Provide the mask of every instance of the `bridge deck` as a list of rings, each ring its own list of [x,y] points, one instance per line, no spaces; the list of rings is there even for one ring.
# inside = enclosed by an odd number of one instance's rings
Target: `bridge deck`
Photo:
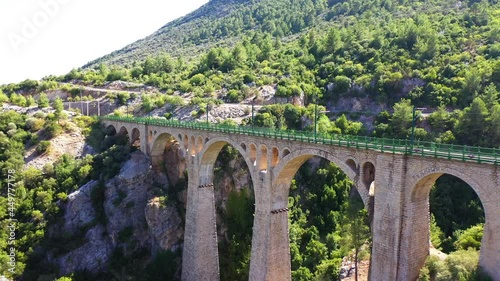
[[[408,139],[393,139],[336,134],[330,135],[305,131],[285,130],[280,130],[257,127],[231,126],[201,122],[187,122],[157,118],[143,117],[133,117],[101,116],[100,119],[103,120],[152,125],[159,126],[228,133],[288,140],[356,148],[359,149],[367,149],[386,153],[414,155],[444,159],[497,165],[500,161],[500,149],[460,145],[446,144],[416,140],[413,144]]]

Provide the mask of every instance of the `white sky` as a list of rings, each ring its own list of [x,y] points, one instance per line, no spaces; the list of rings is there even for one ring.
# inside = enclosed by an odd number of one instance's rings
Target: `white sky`
[[[0,0],[0,84],[17,83],[26,79],[40,79],[45,76],[66,74],[73,68],[79,67],[91,61],[149,35],[167,23],[196,9],[208,1],[204,0],[49,0]]]

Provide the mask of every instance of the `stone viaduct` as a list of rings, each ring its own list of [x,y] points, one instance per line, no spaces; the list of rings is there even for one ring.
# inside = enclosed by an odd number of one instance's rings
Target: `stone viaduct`
[[[430,241],[429,192],[435,181],[443,174],[450,174],[463,180],[477,193],[484,209],[486,219],[480,254],[480,265],[495,281],[500,281],[500,168],[496,165],[435,158],[316,143],[289,140],[271,137],[256,136],[181,127],[155,125],[148,122],[136,123],[130,121],[105,119],[101,122],[106,126],[113,126],[117,132],[128,133],[132,143],[140,138],[140,149],[151,158],[153,166],[162,164],[162,156],[167,146],[176,142],[187,156],[188,190],[182,270],[182,281],[219,280],[219,268],[214,199],[214,164],[219,153],[226,144],[233,146],[244,158],[251,174],[254,190],[255,204],[250,269],[250,280],[259,281],[263,280],[282,281],[291,280],[291,271],[287,209],[289,188],[296,172],[305,161],[315,156],[322,157],[336,164],[353,181],[367,208],[372,209],[372,260],[370,270],[370,281],[393,280],[411,281],[416,280],[428,254]]]

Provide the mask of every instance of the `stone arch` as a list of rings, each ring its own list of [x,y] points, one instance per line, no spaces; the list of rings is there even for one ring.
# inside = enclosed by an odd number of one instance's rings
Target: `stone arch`
[[[340,157],[331,152],[314,147],[309,147],[292,151],[289,154],[282,158],[280,162],[273,170],[273,177],[270,187],[271,199],[264,204],[269,204],[270,214],[270,228],[269,232],[270,238],[269,248],[268,252],[273,253],[272,267],[269,280],[279,280],[283,273],[290,271],[290,243],[289,241],[290,235],[288,227],[289,222],[288,211],[288,205],[291,185],[294,177],[306,161],[314,157],[320,157],[338,166],[344,173],[347,177],[353,181],[356,188],[357,186],[358,173],[349,166],[348,164],[352,158]],[[368,202],[368,195],[366,190],[358,189],[358,191],[366,209]],[[281,262],[284,258],[289,262]],[[283,279],[290,280],[290,276]],[[251,257],[256,257],[256,254]]]
[[[196,145],[196,153],[198,153],[202,150],[204,143],[204,141],[202,137],[200,137],[202,136],[198,137]]]
[[[285,157],[290,154],[290,149],[286,148],[284,150],[283,148],[282,157],[282,158]]]
[[[118,135],[129,135],[128,129],[124,126],[122,126],[118,132]]]
[[[257,166],[259,171],[264,171],[268,169],[268,150],[267,146],[263,145],[261,145],[260,148],[260,156],[257,161]]]
[[[148,136],[148,144],[151,144],[153,141],[153,136],[154,138],[153,133],[153,132],[150,128]]]
[[[410,184],[412,186],[411,199],[412,202],[416,202],[422,200],[428,199],[429,193],[431,188],[437,179],[441,176],[445,174],[451,175],[456,177],[460,179],[469,185],[474,191],[478,196],[481,202],[487,201],[488,194],[482,189],[480,184],[466,173],[461,172],[451,168],[437,169],[433,167],[427,169],[423,169],[415,173]]]
[[[185,150],[188,150],[189,148],[189,139],[187,135],[184,135],[182,139],[182,142]]]
[[[200,165],[208,165],[213,166],[219,154],[223,147],[227,144],[231,145],[234,148],[243,156],[247,165],[250,170],[253,166],[255,160],[252,160],[252,157],[247,157],[246,151],[239,145],[229,140],[225,139],[214,138],[207,142],[204,147],[200,152],[201,158]]]
[[[456,170],[448,167],[438,168],[434,166],[416,171],[410,179],[408,185],[411,188],[409,196],[409,203],[407,207],[407,213],[405,220],[408,226],[407,235],[405,241],[406,245],[400,249],[405,249],[406,254],[412,259],[411,266],[408,271],[408,277],[416,279],[420,270],[429,254],[430,236],[430,209],[429,202],[430,190],[438,178],[445,174],[454,176],[467,184],[478,196],[484,211],[485,217],[485,230],[481,244],[483,246],[488,239],[486,231],[490,216],[494,216],[484,202],[488,201],[487,194],[476,180],[468,174]],[[484,255],[485,247],[481,247],[480,254],[480,265]]]
[[[248,156],[245,150],[237,143],[225,138],[215,138],[209,140],[204,146],[196,158],[199,162],[197,163],[198,173],[196,181],[199,187],[190,190],[187,194],[193,194],[198,193],[199,198],[201,198],[200,193],[210,200],[204,199],[201,202],[206,213],[210,213],[214,215],[224,209],[216,204],[221,204],[226,200],[223,194],[228,194],[232,191],[239,190],[252,197],[250,204],[254,209],[255,201],[255,186],[252,188],[255,182],[254,175],[253,163]],[[252,183],[248,182],[244,189],[240,186],[232,186],[229,190],[224,182],[214,181],[216,161],[219,156],[226,145],[230,146],[242,156],[242,159],[247,167],[249,176]],[[212,254],[207,256],[207,251],[201,253],[202,256],[211,259],[216,259],[219,263],[211,265],[211,270],[216,267],[218,272],[223,269],[224,261],[214,256],[218,254],[223,244],[218,242],[218,239],[205,240],[202,247],[211,248]],[[216,215],[211,221],[209,228],[210,232],[208,236],[217,238],[225,232],[221,227],[220,221]],[[186,220],[186,230],[189,224],[193,224],[190,220]],[[253,221],[255,216],[249,216],[245,218]],[[209,278],[212,280],[217,280],[220,278]],[[251,228],[246,231],[254,231]],[[206,261],[202,264],[206,267]],[[255,215],[255,210],[253,210],[253,215]],[[205,215],[204,218],[209,217]]]
[[[192,136],[190,137],[189,146],[189,150],[188,150],[190,155],[193,156],[197,155],[196,154],[196,141],[194,136]]]
[[[280,160],[279,157],[279,151],[277,147],[273,147],[272,150],[272,156],[271,163],[271,167],[276,167],[278,164]]]
[[[251,167],[256,166],[257,154],[257,148],[255,144],[250,144],[249,147],[249,157],[252,164],[252,165],[248,167]]]
[[[308,160],[316,156],[321,157],[337,165],[349,178],[353,183],[361,197],[365,207],[368,208],[369,198],[367,190],[358,187],[357,176],[357,172],[351,169],[351,167],[347,164],[347,160],[343,160],[328,152],[323,150],[313,148],[309,148],[292,152],[283,158],[275,169],[275,175],[277,175],[273,182],[273,186],[281,186],[289,188],[294,177],[300,167]],[[281,196],[283,200],[288,200],[286,196]]]
[[[354,159],[350,158],[345,161],[347,162],[345,162],[348,167],[355,172],[357,172],[357,165]]]
[[[139,148],[140,150],[140,132],[138,128],[133,128],[132,131],[132,133],[130,137],[130,141],[131,145]]]
[[[173,145],[178,144],[181,142],[169,133],[161,133],[155,138],[152,146],[151,147],[150,155],[151,157],[152,165],[154,169],[161,169],[161,168],[163,164],[163,155],[166,149],[172,146]]]
[[[247,151],[247,148],[245,143],[241,143],[240,145],[245,152]]]
[[[117,132],[116,137],[117,135],[120,139],[120,141],[124,141],[126,143],[121,143],[125,145],[126,144],[131,145],[131,137],[129,133],[131,131],[125,126],[121,126],[119,131]]]
[[[108,135],[116,135],[117,133],[117,131],[114,125],[108,125],[105,130],[105,134]]]
[[[366,189],[370,189],[370,188],[372,184],[375,180],[375,167],[373,163],[369,161],[367,161],[363,163],[361,173],[361,177],[362,177],[361,181],[364,185]]]
[[[361,164],[360,171],[360,182],[359,184],[364,186],[364,190],[368,191],[368,199],[369,197],[368,206],[368,212],[370,224],[370,227],[373,228],[374,209],[375,201],[375,168],[374,164],[370,161],[366,161]],[[360,185],[360,190],[362,188]]]

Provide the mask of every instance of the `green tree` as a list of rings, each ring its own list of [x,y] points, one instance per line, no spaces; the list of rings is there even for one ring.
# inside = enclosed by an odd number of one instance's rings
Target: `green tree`
[[[222,70],[222,66],[223,66],[227,58],[229,57],[227,49],[218,47],[219,48],[213,48],[208,52],[203,60],[204,69],[207,70],[214,69],[218,69]]]
[[[337,93],[342,94],[347,92],[350,88],[352,84],[352,80],[349,78],[343,75],[339,75],[341,76],[337,76],[333,79],[334,87],[335,85],[334,91]]]
[[[341,47],[342,47],[342,43],[339,31],[335,28],[331,28],[328,32],[328,33],[323,44],[323,48],[326,53],[328,54],[332,54]]]
[[[436,280],[438,273],[444,274],[445,276],[448,271],[448,270],[444,262],[438,257],[433,255],[429,255],[426,260],[424,265],[420,271],[418,281],[427,281]]]
[[[469,228],[465,230],[457,230],[454,234],[456,240],[454,243],[455,249],[460,250],[466,250],[470,248],[477,250],[479,250],[481,245],[481,241],[483,236],[483,232],[484,224],[479,224]]]
[[[271,128],[276,128],[277,118],[268,112],[264,112],[266,113],[258,114],[256,115],[254,119],[255,125],[257,126]]]
[[[306,267],[301,267],[296,270],[292,272],[292,280],[297,281],[308,281],[312,280],[313,276],[313,275],[310,270]]]
[[[8,102],[9,100],[8,96],[0,89],[0,103]]]
[[[461,250],[454,252],[449,255],[445,261],[446,266],[447,266],[449,271],[449,275],[445,272],[438,273],[437,280],[441,281],[450,280],[475,280],[478,273],[479,251],[472,249],[466,250]]]
[[[148,56],[144,61],[142,66],[143,72],[143,73],[147,75],[157,72],[158,69],[156,65],[156,62],[152,57]]]
[[[452,128],[454,124],[453,123],[453,119],[451,119],[451,113],[448,112],[444,106],[439,106],[438,109],[430,114],[428,119],[432,127],[434,133],[442,133]]]
[[[465,103],[472,101],[475,97],[477,97],[481,89],[481,85],[482,79],[480,75],[480,71],[476,69],[472,70],[471,70],[466,74],[465,81],[462,91],[462,102]]]
[[[485,104],[481,98],[477,96],[472,102],[470,106],[465,109],[462,115],[459,119],[459,123],[456,128],[456,136],[458,141],[463,144],[470,145],[483,145],[486,141],[482,138],[486,132],[487,126],[487,118],[489,114],[488,110]]]
[[[364,125],[360,122],[355,122],[349,121],[345,115],[346,114],[342,114],[340,117],[335,120],[335,126],[340,129],[342,134],[356,135],[360,133],[363,126]]]
[[[252,230],[254,209],[253,204],[253,199],[247,188],[240,191],[232,190],[228,196],[226,209],[227,227],[227,234],[230,239],[219,246],[220,250],[220,258],[221,268],[225,268],[221,272],[221,280],[248,280],[249,272],[251,248],[251,234]]]
[[[247,51],[245,47],[241,44],[237,44],[233,49],[231,56],[231,63],[230,61],[231,68],[241,67],[245,66],[248,59]]]
[[[35,103],[36,105],[36,102],[32,95],[28,95],[26,99],[26,106],[29,107],[34,105]],[[1,96],[0,99],[1,101]]]
[[[49,106],[49,100],[46,94],[45,93],[41,93],[39,96],[37,103],[39,108],[45,108]]]
[[[370,236],[370,230],[368,224],[368,214],[362,202],[353,200],[348,201],[347,213],[345,218],[344,227],[344,231],[347,235],[343,242],[345,247],[349,249],[354,249],[355,276],[355,280],[358,281],[358,259],[359,253],[361,249],[366,243]]]
[[[491,138],[490,140],[492,144],[496,144],[500,143],[500,105],[496,103],[491,109],[491,114],[489,118],[489,127],[487,130],[488,134]]]
[[[496,86],[492,83],[485,87],[485,88],[483,92],[480,96],[482,98],[486,105],[489,110],[492,110],[493,106],[498,105],[499,94]]]
[[[408,128],[410,128],[412,123],[413,109],[412,105],[410,100],[406,99],[402,99],[399,103],[397,103],[393,106],[394,112],[391,118],[390,123],[394,136],[401,138],[405,138],[408,134]]]
[[[53,103],[53,108],[55,109],[55,113],[54,113],[56,120],[57,118],[58,123],[61,118],[65,118],[63,111],[64,107],[62,99],[60,97],[56,97],[56,98]]]
[[[435,186],[431,189],[429,201],[432,215],[435,219],[436,224],[444,234],[445,239],[441,239],[441,248],[443,252],[448,253],[454,250],[454,240],[457,236],[457,231],[464,230],[481,223],[485,222],[484,210],[478,197],[474,190],[463,181],[451,175],[444,175],[437,179]]]
[[[12,93],[10,97],[10,100],[13,104],[24,107],[27,105],[27,101],[25,97],[22,95],[14,93]]]
[[[41,140],[36,149],[36,150],[40,155],[45,153],[46,152],[50,150],[51,146],[51,145],[50,141],[43,140],[42,142]]]
[[[160,72],[171,73],[174,69],[174,63],[169,54],[163,53],[156,58],[157,64],[157,71]]]
[[[432,246],[436,248],[436,249],[440,249],[441,244],[442,242],[445,238],[443,231],[437,226],[435,218],[433,214],[430,214],[430,238]]]

